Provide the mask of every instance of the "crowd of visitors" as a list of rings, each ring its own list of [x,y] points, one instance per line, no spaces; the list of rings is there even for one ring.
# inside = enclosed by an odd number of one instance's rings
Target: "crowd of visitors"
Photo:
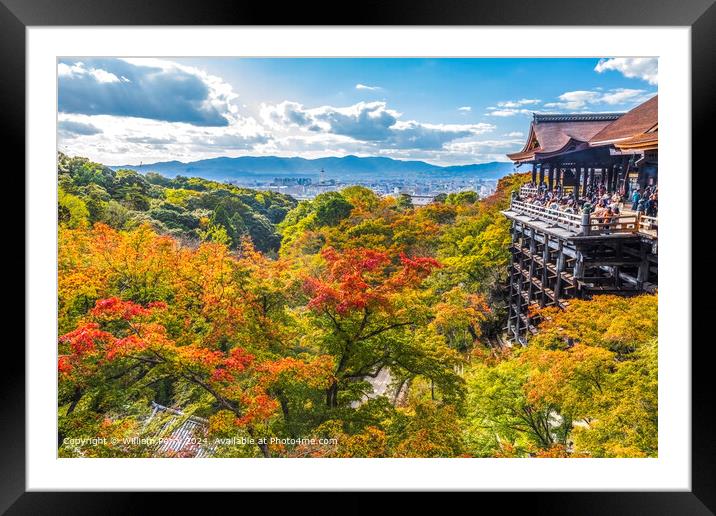
[[[588,185],[585,196],[580,195],[575,199],[574,192],[564,192],[561,185],[557,185],[552,191],[548,191],[547,185],[543,183],[537,185],[530,183],[526,192],[518,195],[520,201],[537,206],[542,206],[567,213],[577,214],[582,212],[585,208],[596,218],[610,219],[618,216],[626,209],[653,217],[657,217],[658,186],[648,186],[643,189],[638,186],[625,196],[618,192],[608,192],[604,184],[599,184],[594,187]]]
[[[633,191],[630,198],[632,211],[641,212],[650,217],[656,217],[658,212],[658,185],[648,186],[643,190],[639,189]]]

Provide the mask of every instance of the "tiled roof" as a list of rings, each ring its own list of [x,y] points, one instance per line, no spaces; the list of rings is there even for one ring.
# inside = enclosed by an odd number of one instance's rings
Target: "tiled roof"
[[[629,111],[617,120],[605,127],[590,139],[590,144],[594,145],[612,143],[638,135],[647,132],[658,124],[658,94],[650,99]]]
[[[553,152],[561,149],[571,140],[582,142],[587,142],[596,134],[613,121],[614,117],[602,120],[557,121],[547,122],[542,122],[534,124],[534,130],[540,146],[537,152],[542,153]]]
[[[533,159],[536,154],[554,153],[563,149],[570,143],[581,143],[588,142],[591,138],[617,119],[623,115],[616,113],[577,113],[573,114],[535,114],[530,127],[530,133],[526,143],[521,151],[506,155],[514,161],[525,161]],[[539,144],[535,148],[530,148],[533,138]]]
[[[212,447],[200,446],[200,439],[206,435],[208,423],[206,419],[194,416],[188,416],[181,411],[152,402],[152,413],[146,421],[145,426],[149,424],[152,420],[161,416],[166,416],[161,421],[161,426],[156,436],[163,439],[156,449],[156,456],[185,457],[211,457],[215,451]]]

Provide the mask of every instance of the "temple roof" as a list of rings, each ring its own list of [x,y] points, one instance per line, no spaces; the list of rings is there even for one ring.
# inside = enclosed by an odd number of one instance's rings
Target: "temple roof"
[[[526,144],[521,151],[506,155],[515,162],[530,161],[542,155],[553,154],[569,148],[576,148],[581,144],[586,144],[591,138],[617,119],[622,115],[618,113],[575,113],[573,114],[534,114]]]
[[[590,139],[590,145],[594,146],[596,145],[613,144],[622,140],[632,139],[638,135],[646,134],[653,134],[655,129],[658,125],[658,94],[650,99],[634,108],[622,116],[617,120],[605,127]],[[646,140],[653,139],[653,137],[647,137]]]
[[[619,149],[623,151],[640,151],[658,149],[658,126],[648,132],[636,135],[626,139],[615,142],[614,145]]]

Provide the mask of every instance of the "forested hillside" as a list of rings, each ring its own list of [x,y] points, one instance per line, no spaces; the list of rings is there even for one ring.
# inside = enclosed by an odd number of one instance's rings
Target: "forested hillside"
[[[298,203],[285,196],[237,188],[204,180],[116,171],[78,158],[59,157],[59,439],[61,456],[155,456],[155,448],[123,438],[152,435],[158,428],[143,424],[153,401],[208,420],[208,439],[224,439],[213,456],[344,457],[655,456],[657,452],[657,296],[605,297],[571,303],[566,311],[545,310],[545,320],[526,348],[502,347],[495,338],[505,324],[504,284],[509,260],[509,225],[499,211],[508,205],[510,193],[527,180],[526,174],[503,177],[494,196],[481,200],[472,192],[453,194],[425,207],[413,207],[408,198],[381,198],[364,187],[352,187]],[[385,395],[373,396],[372,380],[388,370],[390,381]],[[90,435],[120,443],[84,447],[71,440]]]
[[[278,251],[281,239],[275,227],[296,204],[292,198],[273,192],[259,192],[198,178],[177,177],[170,179],[155,173],[141,174],[131,170],[117,170],[77,157],[71,158],[59,153],[58,162],[58,184],[59,220],[62,225],[71,228],[87,227],[98,222],[106,224],[118,230],[133,229],[147,222],[156,232],[189,241],[210,240],[223,242],[235,248],[243,235],[249,235],[258,250],[270,252]]]

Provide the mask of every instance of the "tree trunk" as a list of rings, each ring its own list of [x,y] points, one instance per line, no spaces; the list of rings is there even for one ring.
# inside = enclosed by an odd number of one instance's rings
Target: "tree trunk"
[[[81,399],[84,393],[84,391],[78,387],[74,390],[74,394],[70,405],[67,410],[66,415],[70,415],[74,410]]]
[[[338,405],[338,384],[335,380],[327,390],[326,393],[327,406],[330,408],[336,408]]]

